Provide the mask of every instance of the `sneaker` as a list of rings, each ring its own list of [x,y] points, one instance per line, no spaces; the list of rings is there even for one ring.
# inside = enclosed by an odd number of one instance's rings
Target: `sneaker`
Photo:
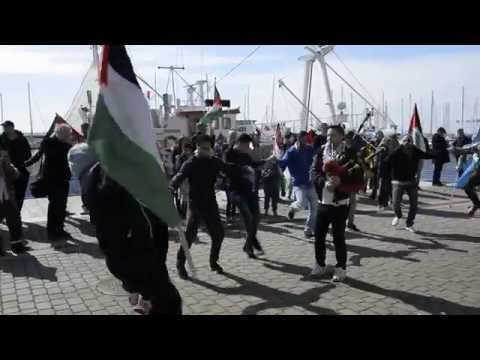
[[[416,230],[412,224],[411,226],[407,226],[406,225],[405,230],[409,231],[413,233],[416,233]]]
[[[295,212],[293,208],[291,208],[288,213],[288,216],[289,220],[293,220],[294,218]]]
[[[252,247],[243,246],[243,251],[247,254],[249,258],[254,259],[256,259],[256,256]]]
[[[210,265],[211,271],[216,272],[219,274],[223,274],[224,272],[223,268],[217,263],[211,263]]]
[[[319,277],[324,275],[327,273],[327,269],[326,266],[320,266],[317,264],[315,264],[315,266],[312,270],[310,274],[310,276],[315,277]]]
[[[386,207],[382,206],[378,206],[378,212],[384,212],[386,209]]]
[[[148,315],[152,307],[151,302],[147,300],[144,300],[142,296],[140,295],[139,294],[137,304],[134,305],[133,310],[138,313],[142,315]]]
[[[278,214],[276,210],[275,211],[274,209],[273,214],[274,217],[278,217]]]
[[[432,186],[436,186],[440,187],[445,186],[443,183],[439,182],[436,182],[432,183]]]
[[[398,225],[399,224],[399,220],[401,220],[397,217],[395,217],[392,221],[392,226],[394,226],[394,227]]]
[[[265,255],[265,252],[260,244],[257,240],[253,245],[254,254],[258,256],[262,256]]]
[[[335,268],[334,274],[332,278],[333,281],[336,282],[340,282],[345,280],[346,276],[346,270],[345,270],[341,268]]]
[[[176,266],[179,277],[184,280],[188,280],[189,278],[188,272],[186,270],[184,265],[178,264]]]
[[[27,247],[25,247],[21,241],[17,241],[13,243],[12,242],[11,248],[12,252],[13,252],[16,254],[20,254],[24,253],[28,250]]]
[[[478,207],[474,206],[470,208],[469,209],[469,210],[467,214],[469,216],[473,217],[478,209]]]
[[[61,249],[67,247],[67,241],[64,239],[57,238],[52,240],[51,241],[51,246],[55,249]]]
[[[347,227],[348,228],[356,232],[360,232],[360,231],[356,226],[355,224],[348,224]]]

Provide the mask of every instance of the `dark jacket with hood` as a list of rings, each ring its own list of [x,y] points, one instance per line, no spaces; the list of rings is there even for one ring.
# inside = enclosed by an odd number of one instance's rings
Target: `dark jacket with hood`
[[[45,138],[42,142],[39,151],[30,159],[25,162],[25,166],[30,166],[39,161],[43,154],[45,157],[43,167],[43,176],[48,182],[53,183],[68,181],[70,180],[71,176],[70,168],[68,162],[68,153],[72,146],[72,145],[61,141],[55,136]]]
[[[124,289],[132,293],[139,293],[145,298],[151,300],[158,314],[181,314],[181,298],[175,286],[171,283],[166,265],[169,234],[167,225],[130,195],[128,191],[106,175],[98,163],[91,168],[86,176],[89,180],[86,192],[86,201],[96,228],[96,235],[101,249],[105,255],[106,264],[110,272],[117,278],[122,281]]]
[[[3,133],[0,137],[0,143],[2,147],[8,151],[11,162],[19,171],[26,171],[24,164],[32,156],[30,144],[21,131],[15,130],[16,135],[17,133],[17,138],[13,140],[9,139],[6,133]]]

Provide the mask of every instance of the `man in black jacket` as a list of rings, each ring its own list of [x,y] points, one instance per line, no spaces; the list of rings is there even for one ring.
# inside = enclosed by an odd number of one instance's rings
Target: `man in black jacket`
[[[106,265],[111,273],[122,282],[124,289],[133,294],[140,294],[145,301],[151,303],[150,315],[182,315],[182,307],[180,294],[170,280],[166,264],[169,234],[167,225],[130,195],[127,190],[112,179],[108,177],[98,163],[90,168],[87,175],[85,200],[96,228],[96,235],[99,245],[105,256]]]
[[[318,194],[319,200],[315,233],[315,258],[316,262],[311,274],[313,276],[321,276],[326,274],[326,247],[325,242],[329,227],[332,225],[332,231],[337,263],[335,269],[333,277],[333,281],[343,281],[346,275],[347,249],[345,239],[346,222],[349,211],[349,204],[350,194],[342,191],[338,188],[341,184],[340,177],[325,173],[324,164],[328,161],[337,159],[342,156],[355,163],[359,164],[357,153],[353,148],[347,148],[344,141],[345,132],[342,126],[335,125],[329,127],[327,134],[327,142],[320,150],[314,158],[310,172],[311,180],[315,187]]]
[[[416,176],[420,159],[433,159],[435,156],[423,152],[413,145],[413,141],[411,136],[407,134],[402,140],[401,146],[391,153],[385,160],[385,165],[392,175],[392,199],[394,211],[396,216],[392,222],[392,226],[397,226],[402,217],[401,204],[402,197],[404,192],[408,193],[410,206],[408,216],[406,222],[406,230],[413,232],[417,231],[413,227],[417,211],[418,199],[418,191],[416,183]]]
[[[432,182],[432,186],[443,186],[444,184],[440,181],[442,169],[444,164],[450,161],[448,150],[449,145],[445,138],[446,134],[446,130],[442,127],[437,129],[437,133],[433,135],[432,140],[432,151],[435,156],[433,163],[434,163],[434,170]]]
[[[71,129],[67,124],[63,124],[56,127],[54,136],[45,138],[42,142],[39,151],[30,159],[25,162],[25,167],[30,166],[39,161],[43,155],[45,156],[43,167],[43,176],[46,182],[49,202],[48,211],[47,231],[50,239],[54,245],[61,245],[60,241],[64,240],[70,236],[64,229],[64,222],[66,215],[67,202],[69,191],[69,183],[71,176],[68,160],[68,153],[71,147]]]
[[[197,148],[197,153],[191,158],[184,163],[179,171],[173,178],[170,183],[171,190],[174,191],[187,179],[189,183],[189,197],[187,215],[186,238],[190,247],[197,236],[199,222],[203,220],[206,225],[212,241],[210,255],[210,264],[211,270],[221,274],[223,270],[218,261],[222,243],[224,238],[224,231],[220,216],[215,194],[215,184],[221,171],[230,174],[230,170],[221,159],[213,156],[213,150],[211,146],[211,138],[207,135],[200,135],[196,138]],[[183,279],[188,279],[188,274],[185,268],[185,254],[182,247],[180,248],[177,255],[177,268],[179,276]]]
[[[229,150],[226,154],[226,161],[230,164],[235,164],[235,173],[231,178],[230,189],[232,198],[234,203],[238,208],[247,232],[247,238],[243,249],[249,258],[256,258],[256,255],[263,255],[264,251],[259,242],[257,237],[257,233],[259,218],[259,203],[256,173],[255,169],[265,164],[265,161],[254,161],[251,155],[251,150],[250,145],[253,140],[251,136],[244,133],[239,136],[236,147]]]
[[[30,175],[24,164],[32,156],[30,144],[21,131],[16,130],[13,121],[6,121],[1,124],[3,126],[4,132],[0,137],[0,142],[3,148],[7,150],[12,164],[19,170],[20,175],[15,182],[15,197],[19,213],[21,214],[21,212]]]

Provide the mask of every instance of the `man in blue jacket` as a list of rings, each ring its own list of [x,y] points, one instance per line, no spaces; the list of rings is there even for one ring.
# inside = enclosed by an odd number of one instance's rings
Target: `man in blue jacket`
[[[314,187],[310,179],[309,171],[313,161],[314,153],[313,147],[307,144],[307,131],[301,131],[298,137],[298,141],[286,152],[284,156],[279,162],[280,167],[284,170],[288,167],[290,173],[293,179],[293,188],[296,200],[291,206],[288,215],[289,219],[293,219],[296,212],[300,210],[310,210],[305,224],[304,231],[306,237],[313,237],[315,228],[316,215],[318,204],[318,197]]]

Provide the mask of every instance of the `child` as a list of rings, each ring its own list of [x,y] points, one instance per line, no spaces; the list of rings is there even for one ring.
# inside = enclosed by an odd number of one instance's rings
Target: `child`
[[[282,172],[278,164],[278,160],[275,158],[269,160],[265,163],[264,168],[262,172],[262,177],[264,188],[264,192],[265,196],[264,201],[264,205],[265,215],[268,215],[270,199],[272,203],[273,216],[277,216],[277,207],[279,200],[280,185],[282,178]]]
[[[4,150],[0,150],[0,221],[2,221],[5,217],[10,234],[10,242],[12,251],[16,253],[20,253],[27,250],[22,240],[22,226],[19,212],[15,197],[14,182],[20,175],[19,171],[11,164],[8,152]],[[4,255],[3,250],[0,246],[0,255]]]

